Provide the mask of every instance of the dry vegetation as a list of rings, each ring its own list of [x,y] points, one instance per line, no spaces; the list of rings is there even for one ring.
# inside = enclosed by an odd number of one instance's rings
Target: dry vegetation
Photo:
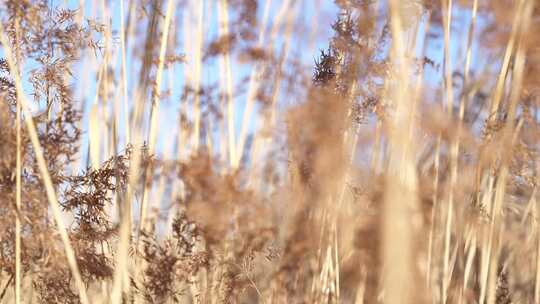
[[[96,1],[0,0],[0,303],[321,303],[540,303],[540,210],[538,182],[540,139],[540,6],[536,0],[334,0],[132,0]],[[333,35],[322,50],[315,49],[318,34],[327,29]],[[320,13],[331,4],[339,9],[332,24]],[[309,67],[304,58],[317,58]]]

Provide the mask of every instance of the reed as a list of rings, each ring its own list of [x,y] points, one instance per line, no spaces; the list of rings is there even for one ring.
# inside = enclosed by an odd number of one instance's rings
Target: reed
[[[411,0],[349,1],[196,0],[98,1],[0,0],[0,202],[0,303],[475,303],[488,304],[533,303],[540,301],[540,242],[538,194],[540,51],[540,8],[534,0],[496,1]]]

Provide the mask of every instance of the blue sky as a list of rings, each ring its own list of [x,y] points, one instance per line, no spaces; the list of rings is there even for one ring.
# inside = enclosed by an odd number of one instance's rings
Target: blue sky
[[[320,49],[326,49],[332,34],[331,26],[338,12],[337,8],[332,0],[320,0],[321,5],[317,11],[317,0],[305,0],[297,2],[298,14],[295,19],[295,38],[291,44],[289,58],[300,61],[305,68],[306,77],[310,77],[313,71],[314,61],[318,56]],[[166,90],[170,81],[167,75],[173,75],[174,79],[171,88],[171,96],[168,102],[161,103],[160,116],[160,127],[156,152],[161,153],[176,136],[174,132],[177,123],[181,95],[184,84],[184,64],[177,64],[169,71],[165,71],[162,90]],[[101,62],[101,56],[95,57],[93,53],[86,52],[78,65],[74,80],[76,96],[85,102],[85,113],[89,113],[90,107],[96,97],[96,82],[97,68]],[[459,70],[464,63],[466,36],[470,19],[470,10],[456,6],[453,13],[452,42],[452,61],[455,69]],[[115,75],[119,79],[120,68],[119,41],[120,17],[120,0],[108,1],[107,8],[112,20],[112,48],[117,54],[114,65]],[[204,41],[206,45],[218,37],[217,28],[216,0],[207,0],[204,12],[204,18],[206,26]],[[128,94],[131,100],[137,83],[139,60],[133,60],[130,48],[127,55],[128,75]],[[204,63],[202,74],[203,84],[218,84],[219,71],[217,57]],[[233,57],[233,70],[234,84],[238,84],[251,73],[253,65],[239,62]],[[102,1],[85,1],[84,11],[85,17],[103,21]],[[174,13],[178,21],[172,31],[180,42],[175,53],[182,54],[186,53],[183,43],[182,16],[183,10],[178,6]],[[442,63],[443,54],[442,39],[436,38],[427,50],[427,56],[438,63]],[[235,97],[235,119],[237,135],[239,133],[246,99],[245,93]],[[426,68],[425,75],[426,82],[434,87],[440,87],[442,64],[440,69]],[[88,145],[88,115],[84,116],[82,127],[84,132],[81,150],[83,158],[85,158]],[[272,0],[267,31],[273,26],[271,22],[279,11],[280,6],[284,0]],[[76,9],[79,4],[79,0],[50,0],[56,5]],[[480,56],[474,48],[473,59],[475,66],[485,66],[488,60],[487,56]],[[283,43],[282,33],[271,44],[278,53]],[[120,127],[120,149],[125,145],[125,130]],[[257,20],[262,20],[263,8],[262,3],[257,12]],[[124,0],[126,16],[130,1]],[[120,118],[121,126],[125,114],[121,112]],[[312,21],[315,16],[317,21],[314,28]],[[310,38],[314,38],[313,45],[309,43]],[[120,98],[120,94],[116,94],[113,98]],[[132,41],[130,46],[140,42]],[[234,20],[234,14],[229,17]],[[120,86],[115,91],[120,92]]]
[[[306,68],[306,73],[311,74],[314,60],[318,55],[319,49],[326,48],[332,33],[330,26],[338,11],[332,1],[321,1],[320,10],[316,10],[316,0],[298,1],[297,9],[299,9],[296,20],[295,29],[300,29],[304,27],[307,35],[295,36],[304,38],[304,41],[295,41],[291,44],[289,57],[301,61]],[[173,75],[174,80],[170,102],[161,103],[160,134],[157,145],[158,153],[167,147],[167,143],[175,136],[164,136],[168,133],[172,133],[177,123],[180,97],[184,83],[184,71],[185,65],[177,64],[169,71],[164,72],[162,91],[166,89],[169,82],[168,75]],[[85,101],[86,107],[85,111],[87,114],[95,98],[97,68],[103,58],[96,58],[92,53],[87,52],[79,65],[80,73],[74,73],[81,76],[74,80],[77,84],[81,83],[82,78],[86,77],[85,86],[76,88],[77,95]],[[217,29],[216,0],[205,1],[204,20],[206,25],[204,41],[206,45],[218,37]],[[113,47],[117,53],[119,48],[120,10],[120,0],[109,2],[108,7],[109,13],[112,17]],[[218,83],[218,75],[219,71],[217,57],[204,63],[202,74],[202,84]],[[128,49],[127,59],[128,71],[128,94],[131,99],[137,77],[139,60],[134,60]],[[232,62],[234,84],[239,84],[243,78],[249,77],[253,64],[242,64],[233,57]],[[101,1],[86,1],[84,12],[87,18],[91,17],[99,21],[103,20],[101,5]],[[247,94],[241,94],[235,98],[235,117],[237,133],[239,133]],[[176,23],[176,28],[171,32],[176,34],[180,45],[175,52],[182,54],[186,52],[183,45],[183,36],[181,16],[182,12],[180,8],[174,11],[180,24]],[[268,33],[272,25],[271,21],[278,12],[282,2],[281,0],[272,0],[268,29]],[[273,43],[274,49],[279,51],[283,42],[281,33]],[[67,6],[74,9],[78,7],[80,1],[74,0],[68,0]],[[116,75],[120,75],[120,58],[118,53],[115,67]],[[86,154],[88,141],[85,135],[81,153]],[[309,38],[314,38],[311,50],[307,51],[305,47]],[[257,13],[257,20],[262,20],[263,9],[262,4]],[[88,118],[86,115],[83,124],[83,130],[87,132]],[[312,19],[316,16],[318,20],[315,28],[311,27]],[[124,0],[125,16],[130,1]],[[63,5],[67,2],[56,0],[56,4]],[[120,130],[122,138],[125,130]],[[234,15],[230,15],[230,19],[234,19]],[[124,120],[122,112],[120,120]]]

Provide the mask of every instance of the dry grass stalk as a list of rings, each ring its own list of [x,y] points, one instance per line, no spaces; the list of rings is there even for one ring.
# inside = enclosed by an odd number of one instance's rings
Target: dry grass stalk
[[[40,0],[0,0],[0,139],[0,209],[0,298],[0,302],[35,303],[459,303],[503,304],[539,302],[540,294],[538,196],[540,58],[538,50],[539,8],[534,1],[418,1],[383,1],[157,0],[110,3],[79,1],[79,10],[66,9],[63,3]]]

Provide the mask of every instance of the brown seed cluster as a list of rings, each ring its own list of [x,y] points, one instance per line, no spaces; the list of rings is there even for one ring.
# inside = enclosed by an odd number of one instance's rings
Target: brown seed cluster
[[[122,1],[122,28],[116,28],[114,4],[104,1],[93,17],[85,6],[72,10],[53,0],[0,0],[1,44],[0,67],[0,301],[26,303],[534,303],[540,301],[538,205],[540,58],[540,6],[534,0],[508,1],[362,1],[285,1],[269,8],[266,27],[262,27],[266,1],[248,0],[213,1],[163,0]],[[39,160],[42,156],[64,219],[67,239],[63,239]],[[310,47],[325,30],[332,34],[322,50]],[[333,23],[322,14],[331,3],[337,11]],[[313,21],[302,14],[313,4]],[[76,268],[66,257],[72,249]],[[164,120],[173,111],[176,119]],[[316,58],[306,66],[304,58]]]

